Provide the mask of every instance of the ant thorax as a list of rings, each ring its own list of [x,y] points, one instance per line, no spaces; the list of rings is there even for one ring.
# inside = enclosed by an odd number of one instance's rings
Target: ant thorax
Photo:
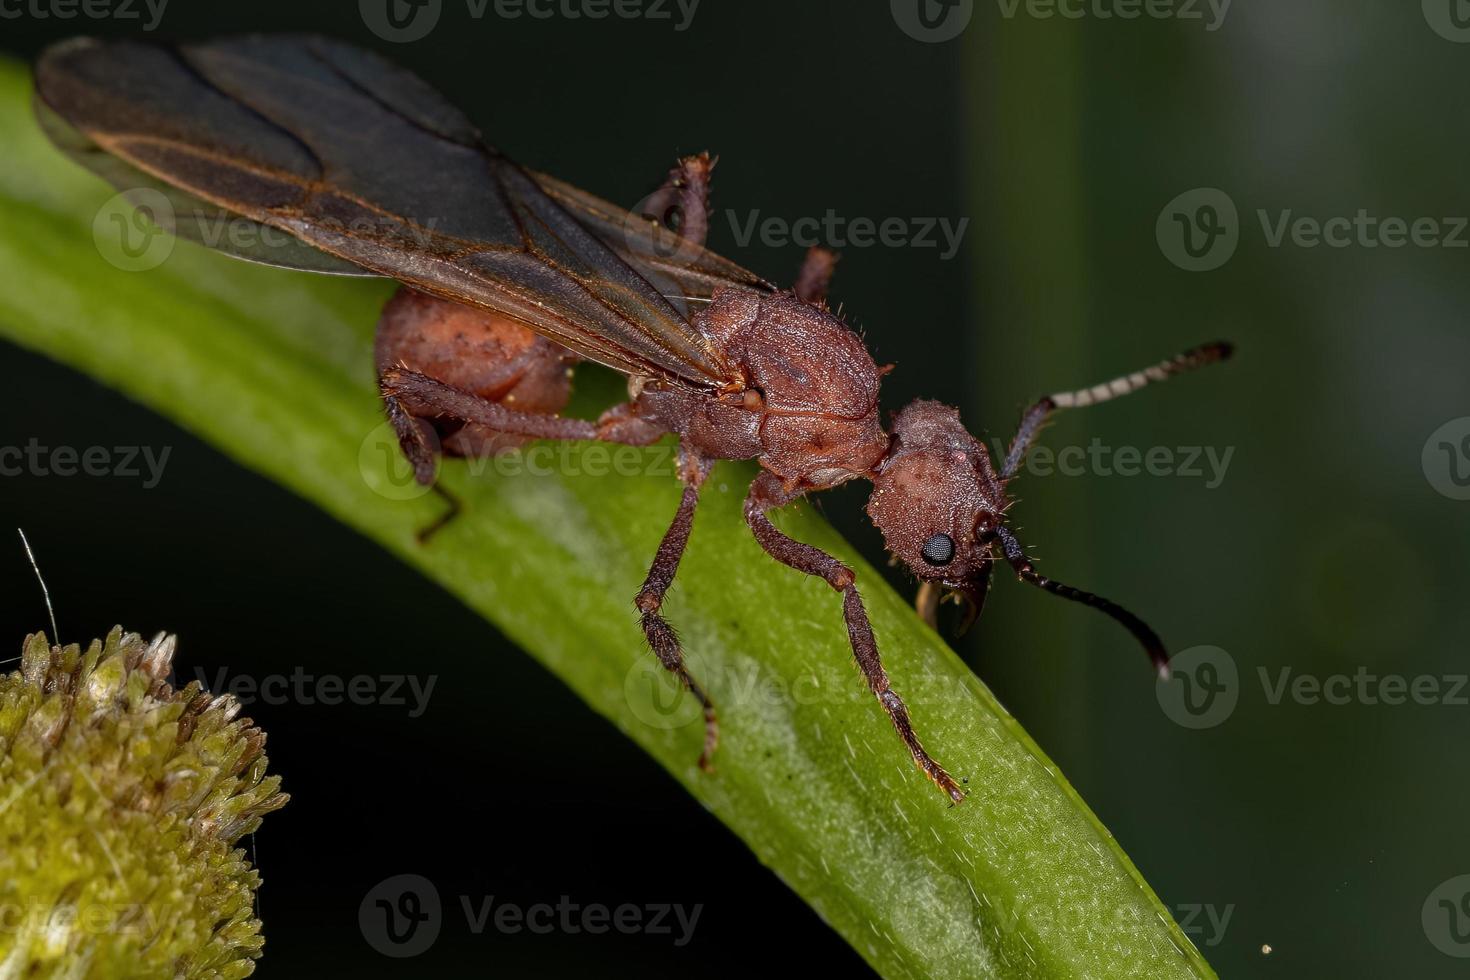
[[[739,289],[721,289],[694,321],[743,381],[744,389],[722,397],[704,397],[680,392],[644,393],[663,422],[707,455],[718,458],[757,458],[790,489],[821,489],[870,473],[888,451],[889,438],[882,428],[878,412],[879,370],[859,337],[826,308],[803,301],[790,294],[767,295]]]

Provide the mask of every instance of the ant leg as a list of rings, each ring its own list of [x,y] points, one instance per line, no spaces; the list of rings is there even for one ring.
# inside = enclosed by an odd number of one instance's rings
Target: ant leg
[[[597,422],[597,440],[632,446],[648,446],[669,433],[666,428],[642,415],[636,402],[625,402],[616,405],[602,413]]]
[[[680,467],[684,490],[678,509],[660,544],[645,580],[635,599],[635,604],[641,615],[641,625],[648,644],[663,666],[678,677],[685,687],[701,703],[705,724],[704,744],[698,761],[700,769],[712,772],[711,759],[718,742],[718,726],[713,703],[686,668],[681,646],[674,630],[659,613],[665,596],[673,581],[690,536],[693,518],[701,487],[710,470],[711,461],[685,449],[680,450]]]
[[[401,368],[391,368],[380,376],[380,387],[387,412],[406,457],[413,466],[417,482],[431,487],[447,503],[446,513],[416,534],[421,545],[461,513],[460,501],[435,481],[434,466],[438,444],[431,425],[419,415],[439,415],[480,424],[511,435],[564,440],[594,440],[638,446],[650,445],[667,433],[665,429],[638,414],[636,406],[618,406],[604,413],[598,424],[552,415],[514,410],[427,376]]]
[[[454,520],[462,513],[463,507],[458,497],[446,489],[436,481],[430,488],[446,505],[445,511],[437,518],[429,524],[416,532],[416,539],[419,545],[426,545],[435,534]]]
[[[388,393],[385,383],[380,379],[380,391],[388,418],[396,434],[401,450],[413,469],[415,481],[432,489],[447,505],[444,513],[415,534],[419,545],[427,544],[431,537],[462,513],[462,506],[458,498],[440,485],[435,478],[435,463],[439,453],[439,442],[430,423],[408,413],[400,399]]]
[[[397,437],[402,452],[413,468],[415,480],[422,485],[433,485],[435,481],[435,461],[438,455],[438,440],[430,423],[409,413],[400,399],[390,392],[386,381],[380,376],[379,389],[388,419]]]
[[[569,372],[575,356],[510,319],[443,300],[402,285],[382,310],[375,335],[374,358],[380,371],[410,366],[445,382],[524,412],[553,413],[564,407],[570,392]],[[490,455],[525,441],[519,437],[502,435],[482,426],[465,425],[450,434],[388,390],[383,378],[379,379],[380,391],[403,452],[413,465],[416,481],[432,486],[436,455],[475,456]],[[444,488],[436,485],[434,489],[449,505],[443,517],[418,533],[421,544],[457,515],[459,507]]]
[[[662,185],[644,201],[642,211],[687,241],[703,246],[706,240],[709,226],[708,196],[711,176],[716,161],[707,152],[680,158],[675,167],[669,171]]]
[[[397,402],[401,410],[406,410],[414,416],[446,416],[466,422],[480,424],[507,434],[536,438],[568,440],[592,440],[598,437],[597,426],[590,422],[556,415],[518,411],[423,374],[399,366],[382,371],[380,382],[385,402]]]
[[[471,393],[423,374],[402,368],[393,368],[383,373],[381,383],[385,402],[393,402],[396,411],[404,414],[410,406],[414,413],[406,417],[411,421],[424,423],[417,415],[444,416],[471,423],[479,424],[506,434],[533,438],[572,441],[582,440],[607,442],[635,446],[649,445],[668,433],[668,429],[641,414],[636,403],[622,404],[606,411],[596,423],[557,415],[520,411]],[[427,474],[432,480],[432,465]]]
[[[1101,403],[1133,392],[1151,383],[1163,381],[1174,375],[1228,359],[1234,350],[1227,342],[1215,342],[1190,349],[1172,358],[1143,369],[1088,388],[1052,394],[1041,399],[1026,411],[1008,450],[1000,476],[1002,480],[1009,479],[1017,470],[1027,450],[1054,410]]]
[[[889,716],[894,727],[920,770],[957,804],[963,800],[964,794],[953,778],[926,752],[914,731],[907,708],[897,692],[893,691],[882,663],[870,623],[855,584],[855,574],[833,557],[818,549],[786,536],[770,522],[767,512],[791,501],[798,495],[785,492],[777,478],[763,471],[752,483],[744,507],[745,518],[755,537],[765,551],[778,561],[807,574],[820,577],[843,596],[843,611],[852,650],[870,689]]]
[[[799,271],[794,287],[795,294],[801,301],[816,305],[825,305],[830,282],[838,257],[837,253],[823,246],[813,245],[808,250]]]

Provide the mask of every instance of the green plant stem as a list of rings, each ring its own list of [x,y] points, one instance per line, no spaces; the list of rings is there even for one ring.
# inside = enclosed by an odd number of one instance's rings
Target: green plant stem
[[[91,222],[112,191],[50,150],[31,121],[26,70],[12,63],[0,69],[0,129],[8,165],[0,176],[1,333],[112,385],[318,505],[440,583],[523,647],[666,768],[886,977],[1197,977],[1214,975],[1122,852],[1051,763],[975,677],[868,564],[803,504],[777,518],[787,532],[837,555],[856,569],[890,675],[908,701],[925,744],[970,790],[968,801],[954,808],[918,773],[851,662],[838,599],[824,584],[772,563],[751,539],[739,514],[750,467],[721,464],[705,490],[690,549],[665,609],[686,643],[692,668],[720,704],[722,736],[713,776],[696,769],[702,726],[684,704],[666,705],[630,603],[679,498],[668,464],[637,475],[590,475],[599,457],[582,446],[547,473],[505,476],[460,460],[444,465],[443,482],[465,503],[465,513],[425,548],[413,534],[441,512],[433,495],[402,499],[404,484],[393,481],[372,380],[371,331],[391,285],[256,268],[181,242],[156,269],[128,273],[103,260]]]

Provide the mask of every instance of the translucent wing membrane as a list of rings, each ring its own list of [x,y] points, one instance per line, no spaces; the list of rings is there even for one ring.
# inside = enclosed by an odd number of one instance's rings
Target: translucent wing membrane
[[[692,309],[689,304],[705,301],[721,286],[734,286],[761,291],[774,291],[774,287],[753,273],[707,249],[680,239],[652,218],[633,214],[580,189],[541,172],[527,171],[550,197],[571,213],[586,227],[655,285],[671,303],[687,315]]]
[[[371,277],[377,274],[314,247],[281,230],[251,220],[173,186],[103,150],[37,99],[35,112],[42,127],[53,142],[71,158],[125,192],[135,206],[148,207],[158,201],[150,195],[159,194],[167,204],[167,214],[152,213],[149,218],[165,231],[244,259],[270,265],[313,272]]]
[[[321,37],[242,37],[175,47],[124,41],[73,40],[47,50],[37,65],[37,92],[43,123],[61,147],[119,187],[163,190],[177,211],[179,233],[246,258],[286,267],[390,276],[431,294],[509,315],[536,331],[614,369],[698,387],[719,387],[735,380],[717,352],[689,322],[686,296],[707,296],[721,281],[760,289],[760,280],[700,248],[690,268],[675,268],[617,237],[617,209],[549,179],[533,178],[483,142],[477,129],[426,83],[372,53]],[[293,237],[233,235],[225,245],[202,232],[233,216],[256,228],[285,230]]]

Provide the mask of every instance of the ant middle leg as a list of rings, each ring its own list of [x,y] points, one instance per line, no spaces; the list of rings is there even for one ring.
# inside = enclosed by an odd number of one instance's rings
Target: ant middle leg
[[[927,753],[915,732],[906,705],[891,685],[882,663],[870,622],[855,584],[855,574],[835,558],[816,548],[786,536],[769,521],[768,512],[794,499],[769,472],[761,472],[752,483],[744,507],[746,521],[762,548],[778,561],[800,571],[823,579],[843,597],[843,611],[852,650],[871,691],[884,709],[919,769],[956,804],[964,800],[964,792],[947,771]]]
[[[701,704],[705,725],[704,743],[697,765],[706,772],[712,771],[711,759],[718,743],[718,726],[714,705],[709,697],[688,671],[676,632],[660,614],[663,601],[675,577],[683,554],[688,544],[699,493],[712,465],[710,460],[685,447],[680,448],[680,473],[684,488],[678,509],[659,546],[646,578],[635,599],[643,632],[650,647],[664,667],[680,679],[685,687]]]

